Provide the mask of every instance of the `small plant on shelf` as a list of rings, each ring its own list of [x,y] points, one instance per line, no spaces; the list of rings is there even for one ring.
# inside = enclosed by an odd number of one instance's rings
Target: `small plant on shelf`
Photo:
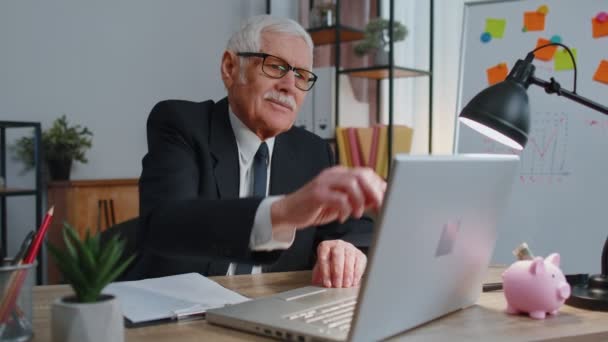
[[[92,145],[92,138],[93,133],[85,126],[75,125],[69,125],[65,114],[54,121],[51,128],[42,132],[41,143],[44,157],[52,180],[68,180],[73,160],[83,163],[88,163],[85,153]],[[28,136],[19,138],[13,147],[16,159],[21,160],[24,164],[24,172],[33,168],[35,164],[35,144],[34,137]]]
[[[355,45],[354,52],[359,56],[363,56],[371,52],[378,51],[385,51],[387,46],[389,45],[389,35],[390,21],[383,18],[376,18],[369,21],[365,28],[364,37],[362,41]],[[393,38],[394,42],[402,41],[407,37],[408,31],[406,27],[398,21],[393,21]]]

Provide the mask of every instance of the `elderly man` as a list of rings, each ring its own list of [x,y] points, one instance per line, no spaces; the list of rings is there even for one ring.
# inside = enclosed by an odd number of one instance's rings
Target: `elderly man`
[[[307,93],[315,83],[317,77],[311,72],[313,43],[307,32],[293,20],[264,16],[252,17],[230,40],[221,60],[221,76],[227,90],[227,97],[215,103],[211,100],[198,103],[173,100],[160,102],[153,109],[147,122],[148,152],[143,159],[143,169],[140,181],[140,242],[144,249],[136,269],[140,278],[198,271],[205,275],[224,275],[309,269],[314,265],[312,283],[330,287],[349,287],[358,285],[366,264],[366,256],[351,243],[359,235],[371,232],[372,222],[362,216],[366,209],[378,209],[382,204],[386,183],[369,169],[351,169],[335,166],[330,146],[323,139],[292,125]]]

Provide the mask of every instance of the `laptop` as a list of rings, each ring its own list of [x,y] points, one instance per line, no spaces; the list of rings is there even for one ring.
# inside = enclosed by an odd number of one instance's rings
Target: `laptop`
[[[365,275],[359,288],[331,289],[309,286],[208,311],[206,319],[210,323],[281,339],[296,341],[369,341],[387,338],[475,303],[480,295],[483,281],[494,249],[497,223],[508,201],[520,157],[513,155],[478,155],[422,156],[397,155],[393,162],[388,188],[375,230]]]

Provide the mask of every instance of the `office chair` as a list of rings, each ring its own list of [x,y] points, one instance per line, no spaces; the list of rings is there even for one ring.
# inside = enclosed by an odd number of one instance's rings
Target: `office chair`
[[[139,221],[138,217],[131,219],[112,226],[102,232],[100,238],[101,245],[103,246],[113,237],[118,234],[120,235],[122,239],[126,241],[123,253],[120,259],[120,262],[124,261],[133,254],[138,254],[137,233],[138,221]],[[137,261],[137,256],[127,268],[115,281],[120,281],[127,280],[126,276],[136,263]]]

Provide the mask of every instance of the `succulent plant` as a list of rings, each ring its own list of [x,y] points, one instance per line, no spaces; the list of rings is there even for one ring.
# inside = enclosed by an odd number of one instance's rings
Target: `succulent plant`
[[[49,251],[54,258],[61,273],[74,290],[77,302],[86,303],[95,302],[99,300],[103,288],[121,275],[136,256],[132,254],[121,263],[121,258],[126,242],[118,235],[111,237],[103,246],[100,242],[100,231],[92,236],[88,228],[85,237],[81,240],[77,232],[72,226],[65,222],[62,232],[66,248],[62,249],[49,243],[47,244]]]

